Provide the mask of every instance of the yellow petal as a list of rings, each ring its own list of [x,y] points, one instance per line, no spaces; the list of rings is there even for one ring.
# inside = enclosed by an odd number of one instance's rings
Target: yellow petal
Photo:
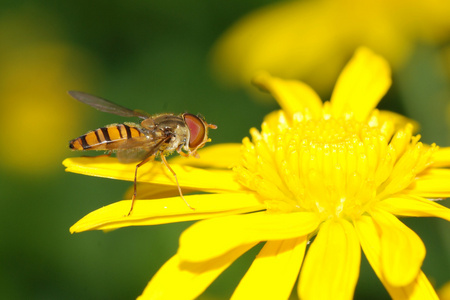
[[[331,98],[332,107],[334,116],[337,117],[348,115],[354,115],[357,121],[364,121],[386,93],[391,84],[391,75],[390,68],[386,60],[380,56],[376,55],[369,49],[362,47],[356,51],[354,56],[346,66],[339,77]]]
[[[175,164],[186,165],[198,167],[225,168],[230,168],[234,166],[240,160],[241,154],[241,148],[242,144],[238,143],[228,143],[224,144],[221,144],[209,146],[198,150],[198,153],[200,157],[199,159],[195,159],[183,157],[179,155],[175,156],[169,160],[169,164]]]
[[[318,118],[321,114],[322,108],[322,102],[320,98],[314,90],[303,82],[292,80],[285,80],[271,76],[267,73],[260,73],[253,79],[253,83],[259,87],[269,92],[277,101],[286,114],[290,116],[297,112],[309,112],[314,118]]]
[[[195,220],[213,217],[250,212],[264,209],[266,207],[258,201],[255,195],[250,193],[246,194],[214,194],[186,195],[185,198],[188,202],[196,210],[190,210],[179,196],[170,198],[154,200],[136,200],[134,208],[130,215],[126,216],[130,208],[131,200],[121,201],[101,208],[90,213],[80,220],[70,228],[71,233],[92,230],[110,230],[130,226],[137,226],[152,225]]]
[[[450,197],[450,169],[430,169],[418,175],[419,176],[408,188],[405,192],[419,196],[430,198],[445,198]]]
[[[235,181],[234,174],[231,170],[209,170],[171,164],[170,166],[176,174],[181,187],[184,187],[206,191],[243,191],[244,189],[240,184]],[[69,158],[63,161],[67,172],[71,172],[86,175],[133,181],[135,172],[136,164],[134,163],[123,164],[118,162],[116,158],[101,156],[99,157],[85,157]],[[158,184],[176,186],[175,178],[165,165],[156,161],[152,161],[147,163],[138,169],[137,181]]]
[[[444,285],[440,287],[438,291],[439,299],[444,300],[450,300],[450,281],[446,281],[448,282],[444,284]]]
[[[355,228],[363,250],[368,260],[374,271],[385,287],[392,298],[396,300],[410,300],[437,299],[436,293],[425,275],[420,271],[417,277],[408,285],[400,287],[394,286],[385,279],[382,273],[382,268],[380,259],[381,253],[380,235],[377,226],[374,221],[370,216],[363,216],[354,222]]]
[[[165,263],[162,267],[155,275],[144,290],[142,295],[138,298],[139,300],[150,299],[165,299],[169,300],[176,299],[195,299],[233,262],[244,253],[254,246],[255,244],[239,246],[226,254],[213,260],[200,263],[190,263],[182,261],[178,255],[173,256],[170,260]]]
[[[407,297],[404,297],[404,299],[413,300],[419,300],[423,299],[438,300],[439,298],[430,282],[421,270],[419,274],[411,284],[404,288],[406,291]]]
[[[411,124],[412,126],[412,131],[413,133],[417,132],[420,128],[420,126],[418,122],[414,120],[401,115],[394,112],[381,110],[376,113],[376,115],[380,126],[381,128],[382,124],[388,122],[393,123],[394,126],[394,130],[397,131],[404,128],[407,124]]]
[[[265,116],[264,119],[262,126],[266,126],[272,130],[275,130],[281,127],[286,128],[290,126],[290,119],[288,118],[283,110],[275,110]]]
[[[316,229],[320,221],[315,213],[303,212],[295,212],[297,213],[279,214],[257,213],[230,216],[205,220],[196,223],[185,231],[183,233],[180,238],[180,246],[178,252],[183,259],[192,262],[208,260],[221,255],[241,245],[264,241],[289,239],[303,236],[308,234]]]
[[[302,263],[307,241],[306,236],[298,238],[278,241],[268,241],[258,255],[234,292],[232,298],[233,300],[242,299],[246,300],[249,299],[288,299],[297,278]]]
[[[447,147],[443,148],[439,148],[433,155],[433,162],[434,160],[433,166],[440,167],[449,167],[450,165],[450,147]]]
[[[325,222],[321,227],[315,239],[309,249],[302,268],[298,287],[299,299],[352,299],[359,274],[360,260],[361,253],[359,243],[354,228],[348,221],[338,219]]]
[[[290,1],[273,3],[269,6],[255,11],[241,19],[224,34],[213,49],[213,61],[216,73],[229,83],[247,85],[250,79],[257,71],[266,70],[291,78],[313,78],[324,90],[328,87],[340,68],[343,56],[349,51],[341,44],[337,44],[342,33],[335,34],[335,17],[329,14],[335,14],[336,8],[343,9],[341,3],[317,2]],[[342,22],[342,14],[339,14],[339,22]],[[327,60],[326,57],[333,57]]]
[[[379,202],[375,206],[376,208],[387,211],[395,215],[403,216],[418,217],[436,217],[444,219],[450,222],[450,209],[435,202],[424,198],[412,195],[406,195],[401,197],[395,197],[389,198]]]
[[[148,183],[139,183],[137,186],[137,194],[136,199],[154,199],[167,198],[172,197],[179,196],[179,192],[176,186],[165,185],[161,185]],[[131,199],[133,195],[134,191],[134,187],[132,184],[127,190],[124,195],[124,199]],[[197,190],[184,188],[182,190],[183,195],[187,195],[196,191]]]
[[[426,252],[425,247],[419,236],[410,229],[391,214],[380,210],[372,212],[372,216],[380,231],[381,259],[382,274],[387,281],[394,286],[404,286],[409,284],[418,276]]]

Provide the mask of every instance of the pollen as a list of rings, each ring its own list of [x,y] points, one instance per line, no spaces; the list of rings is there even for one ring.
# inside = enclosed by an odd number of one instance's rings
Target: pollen
[[[324,219],[335,217],[354,218],[364,214],[376,202],[407,188],[418,173],[431,163],[431,155],[436,146],[427,147],[418,141],[420,136],[413,137],[411,124],[397,130],[392,122],[378,120],[376,110],[369,122],[359,122],[348,116],[339,120],[324,113],[322,118],[314,119],[298,113],[290,119],[281,111],[265,119],[261,132],[255,129],[250,130],[252,141],[248,138],[243,140],[242,162],[235,170],[241,183],[250,189],[256,191],[267,206],[269,212],[311,211],[322,215]]]

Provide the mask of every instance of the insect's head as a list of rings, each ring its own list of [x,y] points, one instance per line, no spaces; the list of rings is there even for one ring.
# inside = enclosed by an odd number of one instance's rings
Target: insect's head
[[[191,152],[195,155],[196,150],[203,147],[206,143],[210,141],[208,137],[208,129],[215,129],[218,127],[215,125],[207,123],[202,116],[198,116],[187,113],[183,113],[183,118],[189,129],[190,135],[189,142],[188,146]]]

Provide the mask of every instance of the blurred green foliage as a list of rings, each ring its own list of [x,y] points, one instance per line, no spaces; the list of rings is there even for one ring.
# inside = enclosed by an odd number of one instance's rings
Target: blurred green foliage
[[[126,119],[101,113],[74,101],[65,92],[69,89],[86,91],[131,108],[137,108],[153,113],[186,111],[203,114],[209,123],[218,124],[218,130],[211,132],[213,143],[240,142],[251,127],[259,127],[264,115],[276,108],[276,104],[256,102],[243,90],[225,90],[212,78],[208,65],[210,49],[221,33],[242,15],[269,1],[219,1],[215,0],[187,1],[3,1],[0,5],[0,62],[11,62],[11,71],[0,74],[0,103],[3,132],[13,132],[13,137],[1,139],[0,190],[1,194],[0,296],[5,299],[128,299],[137,297],[160,266],[176,252],[179,234],[191,223],[120,229],[109,233],[93,232],[71,235],[68,228],[84,215],[95,209],[119,200],[131,184],[65,173],[61,163],[63,157],[80,155],[69,151],[67,141],[90,130],[110,123],[121,122]],[[448,121],[448,75],[434,59],[434,49],[418,44],[417,52],[403,73],[394,74],[394,86],[380,106],[405,114],[421,122],[425,141],[450,146]],[[447,280],[450,267],[450,240],[447,223],[441,220],[421,219],[405,221],[424,239],[428,251],[423,270],[439,287]],[[256,254],[255,248],[239,260],[206,291],[203,299],[227,299]],[[370,299],[376,290],[377,299],[385,291],[367,264],[363,264],[363,269],[357,291],[357,298]],[[32,78],[19,76],[28,68],[13,68],[24,62],[37,68]],[[20,72],[13,90],[8,80],[10,72]],[[33,113],[51,122],[43,126],[40,119],[30,120]],[[50,100],[50,94],[64,104],[60,110],[52,110],[60,104]],[[51,74],[48,67],[59,62],[61,67]],[[51,49],[64,49],[64,60]],[[43,109],[28,112],[31,103]],[[34,160],[37,167],[29,168]],[[31,163],[19,164],[14,161]]]

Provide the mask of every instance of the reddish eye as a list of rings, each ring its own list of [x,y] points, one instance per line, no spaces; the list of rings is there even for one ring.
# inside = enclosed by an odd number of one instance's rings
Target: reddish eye
[[[190,133],[189,148],[194,149],[196,148],[204,142],[204,140],[206,133],[206,129],[203,120],[196,116],[191,114],[184,114],[183,116],[186,123],[189,129]]]

